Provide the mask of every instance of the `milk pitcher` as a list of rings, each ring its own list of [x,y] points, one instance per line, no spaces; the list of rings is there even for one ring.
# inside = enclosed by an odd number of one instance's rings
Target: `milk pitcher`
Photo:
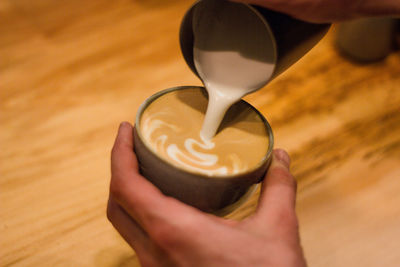
[[[183,56],[187,64],[194,73],[199,77],[199,73],[196,69],[193,54],[194,40],[195,36],[193,28],[197,22],[196,13],[201,12],[206,13],[212,10],[219,9],[223,9],[224,16],[231,16],[232,21],[235,20],[239,22],[248,20],[257,21],[263,25],[263,30],[261,33],[270,40],[265,47],[260,49],[268,50],[271,56],[269,60],[273,66],[273,70],[270,79],[266,80],[264,85],[287,69],[302,57],[318,43],[327,32],[331,24],[318,24],[306,22],[293,18],[287,15],[266,9],[258,6],[228,1],[203,0],[195,3],[186,13],[182,21],[180,29],[180,43]],[[223,44],[218,49],[227,51],[237,49],[233,44],[226,43],[224,48]],[[255,51],[240,51],[248,54],[249,57],[257,57],[257,54],[251,54]],[[252,43],[255,40],[245,40]],[[221,32],[222,36],[226,33]],[[247,26],[252,27],[252,25]]]

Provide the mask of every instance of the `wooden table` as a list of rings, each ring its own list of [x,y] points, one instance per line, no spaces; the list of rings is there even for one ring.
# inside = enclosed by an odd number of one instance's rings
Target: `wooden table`
[[[161,89],[181,85],[200,85],[199,81],[187,67],[180,53],[178,38],[179,22],[192,1],[186,0],[160,1],[154,0],[72,0],[60,1],[0,0],[0,148],[0,266],[138,266],[135,255],[106,220],[105,211],[110,173],[109,156],[119,122],[125,120],[133,121],[137,108],[144,99]],[[334,35],[332,31],[311,53],[264,89],[246,98],[269,119],[275,132],[276,146],[286,148],[292,156],[292,170],[299,182],[297,208],[303,245],[309,266],[400,266],[400,52],[394,53],[382,62],[365,65],[352,63],[339,55],[334,46]],[[256,204],[256,196],[230,217],[242,218],[252,213]]]

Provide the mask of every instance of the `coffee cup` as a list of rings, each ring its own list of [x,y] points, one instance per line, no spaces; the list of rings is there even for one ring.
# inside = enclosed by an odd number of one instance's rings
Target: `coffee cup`
[[[230,212],[243,202],[247,197],[253,193],[256,186],[264,177],[270,165],[274,140],[271,127],[263,115],[252,106],[243,100],[239,101],[228,110],[214,141],[201,140],[200,136],[190,137],[181,137],[181,133],[198,135],[202,123],[201,119],[205,112],[207,104],[207,92],[203,87],[191,86],[183,86],[167,89],[159,92],[150,97],[142,104],[137,112],[134,131],[135,151],[139,163],[140,173],[164,193],[203,211],[222,215]]]

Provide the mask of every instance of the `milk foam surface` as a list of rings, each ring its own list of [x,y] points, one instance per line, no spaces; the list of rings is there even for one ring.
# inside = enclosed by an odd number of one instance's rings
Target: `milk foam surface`
[[[151,148],[155,154],[176,166],[194,172],[211,176],[220,176],[237,174],[258,166],[268,151],[269,137],[263,121],[256,111],[243,102],[238,103],[231,108],[224,119],[219,133],[211,140],[205,140],[200,137],[201,122],[203,121],[208,101],[203,91],[197,87],[192,89],[178,90],[165,94],[150,104],[143,113],[140,123],[140,130],[147,146]]]

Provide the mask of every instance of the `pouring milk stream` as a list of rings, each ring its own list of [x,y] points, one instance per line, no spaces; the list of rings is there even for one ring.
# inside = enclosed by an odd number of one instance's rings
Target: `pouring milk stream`
[[[193,56],[196,69],[208,93],[208,104],[202,127],[199,131],[199,135],[190,137],[184,140],[184,146],[169,142],[173,137],[165,135],[158,137],[154,142],[155,146],[160,146],[168,158],[189,170],[203,173],[210,176],[219,175],[235,174],[244,171],[247,167],[236,153],[223,156],[232,158],[226,165],[220,165],[221,157],[211,151],[216,147],[215,136],[227,110],[244,96],[263,87],[270,79],[274,71],[276,57],[274,43],[272,35],[266,32],[266,25],[251,9],[244,5],[234,5],[228,1],[203,0],[199,2],[194,12],[192,22],[194,39]],[[143,124],[143,129],[149,141],[154,132],[162,126],[156,118],[149,117]],[[166,125],[170,128],[181,127],[178,125]],[[249,140],[239,140],[245,143]]]
[[[193,19],[194,44],[193,55],[196,69],[206,88],[209,96],[209,101],[207,110],[200,135],[202,140],[206,143],[210,141],[216,133],[227,110],[244,96],[261,88],[268,82],[274,70],[274,55],[273,42],[268,34],[265,34],[265,24],[247,8],[227,10],[231,7],[224,5],[217,1],[207,1],[206,7],[197,9]]]

